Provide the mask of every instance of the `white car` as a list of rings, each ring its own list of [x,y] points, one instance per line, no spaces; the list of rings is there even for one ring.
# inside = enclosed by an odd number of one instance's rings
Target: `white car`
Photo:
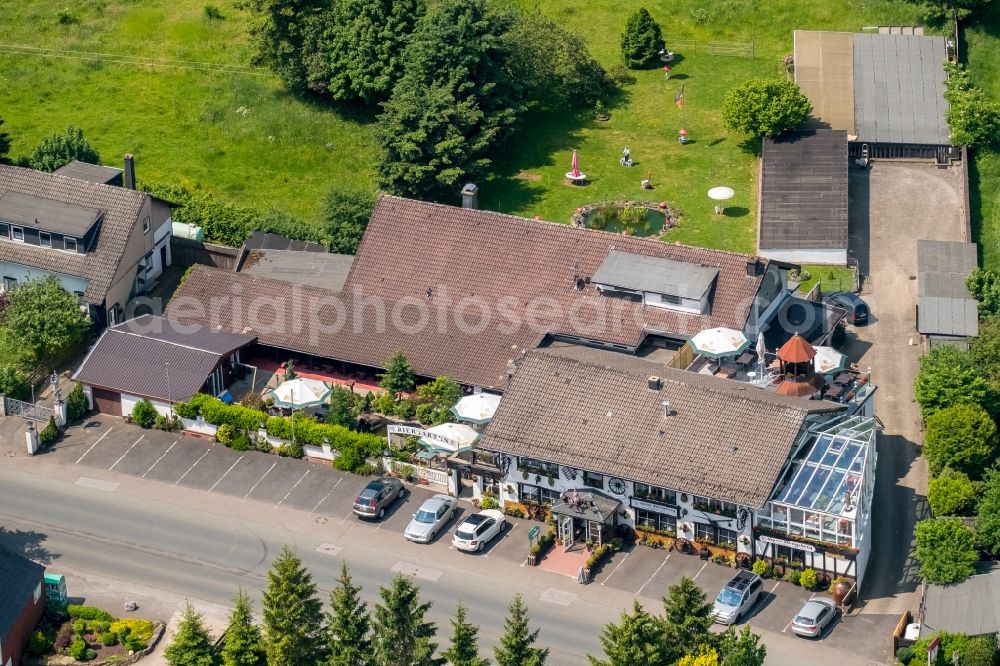
[[[424,501],[404,531],[405,539],[421,543],[428,543],[432,541],[439,531],[443,529],[453,516],[456,508],[456,498],[443,494],[438,494]]]
[[[457,528],[452,543],[456,549],[468,552],[473,552],[481,550],[494,538],[503,532],[506,526],[506,518],[502,512],[494,509],[490,509],[468,516]]]

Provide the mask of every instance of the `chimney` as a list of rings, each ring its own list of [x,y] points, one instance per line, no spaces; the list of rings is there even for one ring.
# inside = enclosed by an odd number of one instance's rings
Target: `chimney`
[[[136,184],[134,162],[134,158],[132,154],[126,154],[124,157],[124,187],[127,189],[136,189]]]
[[[755,256],[755,258],[748,260],[746,264],[746,275],[749,277],[756,277],[760,275],[762,267],[761,263]]]
[[[462,189],[461,193],[462,197],[462,208],[478,209],[478,186],[473,183],[467,183]]]
[[[664,418],[668,418],[671,414],[671,409],[669,400],[664,400],[662,403]]]
[[[653,392],[657,392],[661,390],[663,385],[661,377],[655,376],[650,376],[648,379],[648,387],[649,391]]]

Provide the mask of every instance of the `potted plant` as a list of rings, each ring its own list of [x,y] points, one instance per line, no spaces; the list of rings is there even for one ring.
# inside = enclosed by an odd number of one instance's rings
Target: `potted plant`
[[[593,539],[589,538],[585,541],[586,548],[588,552],[592,552],[594,543]]]
[[[830,583],[829,591],[838,606],[842,606],[851,589],[850,581],[846,577],[838,576]]]

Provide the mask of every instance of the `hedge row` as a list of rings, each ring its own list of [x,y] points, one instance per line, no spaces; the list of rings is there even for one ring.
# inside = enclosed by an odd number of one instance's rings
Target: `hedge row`
[[[193,419],[200,413],[206,422],[217,426],[225,424],[242,431],[256,432],[263,423],[268,436],[284,440],[292,440],[293,429],[297,444],[321,446],[326,439],[330,446],[343,454],[349,451],[355,453],[362,459],[380,455],[385,443],[383,438],[371,434],[355,432],[339,425],[321,423],[301,413],[297,413],[292,417],[271,416],[262,411],[239,405],[227,405],[218,399],[206,394],[198,394],[186,403],[175,403],[174,412],[182,418]]]

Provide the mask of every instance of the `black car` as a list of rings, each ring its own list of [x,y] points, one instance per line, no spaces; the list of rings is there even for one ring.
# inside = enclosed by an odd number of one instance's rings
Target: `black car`
[[[857,326],[866,325],[869,319],[869,307],[860,297],[851,292],[834,292],[823,296],[823,301],[831,305],[842,308],[847,311],[847,321],[852,324]]]
[[[405,496],[406,491],[399,479],[389,477],[370,481],[355,500],[353,511],[357,516],[364,518],[384,518],[387,507],[397,500]]]

